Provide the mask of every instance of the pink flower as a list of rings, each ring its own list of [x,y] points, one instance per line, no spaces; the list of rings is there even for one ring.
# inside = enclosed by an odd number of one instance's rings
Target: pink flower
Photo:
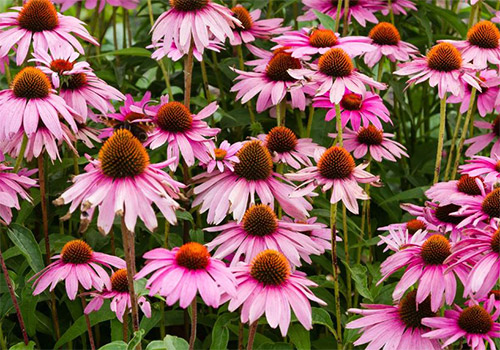
[[[490,20],[495,23],[500,23],[500,11],[496,11],[495,13],[495,17],[494,17]]]
[[[425,195],[434,202],[439,202],[439,205],[442,206],[454,203],[462,197],[472,196],[474,197],[481,196],[481,189],[484,188],[484,180],[477,175],[468,176],[470,175],[464,175],[458,180],[452,180],[445,182],[440,182],[435,184],[425,192]]]
[[[305,221],[295,219],[293,220],[286,216],[284,216],[280,219],[284,222],[305,224],[318,226],[317,227],[305,232],[311,239],[315,243],[321,248],[320,254],[322,254],[326,251],[331,249],[331,231],[329,227],[325,224],[318,222],[316,217],[309,218]],[[337,242],[342,241],[342,238],[337,235],[336,240]]]
[[[234,254],[230,265],[233,266],[243,259],[247,264],[264,249],[275,249],[281,252],[290,262],[294,266],[301,266],[300,258],[311,264],[310,254],[320,255],[322,249],[305,233],[321,226],[298,223],[286,222],[278,220],[273,210],[267,205],[260,204],[249,207],[240,223],[233,221],[220,226],[205,228],[207,232],[220,232],[215,239],[207,244],[209,251],[217,247],[213,258],[222,259]]]
[[[44,126],[39,126],[36,132],[27,137],[28,141],[26,147],[23,157],[30,162],[33,158],[37,158],[45,152],[47,153],[52,162],[57,159],[60,161],[59,147],[64,143],[72,152],[76,154],[78,153],[73,144],[75,140],[75,137],[66,125],[62,123],[60,123],[61,128],[63,131],[62,137],[58,138],[49,130]],[[0,142],[0,149],[14,158],[18,158],[23,140],[24,134],[23,130],[19,130],[16,134]]]
[[[378,82],[359,72],[355,69],[352,60],[345,51],[339,48],[333,48],[328,51],[319,58],[318,64],[310,64],[311,69],[293,69],[289,70],[290,75],[297,79],[311,79],[318,87],[316,94],[317,97],[329,92],[330,101],[334,104],[338,104],[344,96],[347,88],[354,93],[364,95],[366,92],[366,85],[379,89],[386,89],[386,85]]]
[[[6,56],[0,56],[0,73],[5,74],[5,70],[6,66],[8,67],[10,60],[8,55],[4,55]]]
[[[261,14],[261,10],[257,9],[250,12],[244,7],[238,4],[238,5],[232,8],[231,10],[233,14],[241,23],[241,27],[236,27],[233,31],[233,38],[230,39],[230,44],[233,46],[241,45],[243,43],[247,44],[254,41],[258,38],[267,40],[271,38],[271,36],[283,33],[290,29],[290,27],[281,27],[283,20],[282,18],[260,19]]]
[[[495,101],[500,90],[498,86],[500,82],[497,72],[494,70],[482,70],[479,77],[481,81],[481,91],[476,91],[477,101],[477,109],[482,118],[487,114],[491,113],[495,109],[496,103]],[[471,86],[464,82],[464,94],[462,97],[458,96],[453,96],[448,97],[447,102],[452,103],[461,103],[459,112],[464,115],[469,108],[471,92]]]
[[[402,224],[393,224],[386,227],[380,227],[379,230],[388,230],[388,236],[379,235],[380,240],[377,245],[387,244],[383,251],[391,250],[395,252],[402,250],[413,244],[429,237],[429,233],[425,230],[427,225],[422,221],[417,219],[413,219],[406,223]]]
[[[367,26],[365,22],[378,23],[378,19],[375,17],[374,13],[384,8],[383,3],[379,0],[358,0],[349,6],[348,15],[348,23],[350,23],[352,17],[363,27]],[[338,2],[337,0],[301,0],[304,5],[303,10],[307,10],[305,14],[296,18],[300,21],[308,21],[316,19],[316,15],[314,14],[313,9],[332,17],[334,19],[336,18],[336,14]],[[344,8],[343,10],[343,5],[339,16],[343,19]]]
[[[477,226],[482,223],[487,223],[500,218],[500,188],[494,188],[491,190],[487,187],[485,188],[481,188],[481,196],[462,198],[456,202],[462,206],[456,214],[465,218],[456,228],[462,228],[468,226],[468,225]]]
[[[284,255],[274,250],[265,250],[256,256],[250,264],[241,263],[232,269],[237,281],[237,291],[230,301],[229,306],[229,311],[233,312],[241,306],[241,322],[252,324],[265,314],[267,321],[271,328],[275,328],[279,326],[282,336],[286,336],[290,322],[291,315],[290,307],[298,320],[306,330],[312,329],[312,311],[309,299],[321,305],[326,305],[326,303],[314,295],[309,288],[317,285],[313,282],[307,279],[304,273],[297,271],[291,271],[290,266]]]
[[[151,56],[153,59],[160,60],[166,56],[176,62],[186,55],[184,52],[177,48],[175,42],[171,43],[170,47],[165,46],[162,39],[161,41],[155,42],[145,48],[156,49]],[[217,40],[209,40],[208,45],[204,48],[217,52],[224,48],[224,44]],[[203,59],[203,51],[200,52],[195,46],[193,49],[193,55],[200,63]]]
[[[208,211],[207,222],[217,224],[223,220],[227,213],[232,213],[234,220],[241,221],[247,208],[256,202],[255,193],[262,203],[274,208],[275,199],[286,213],[294,218],[305,219],[308,215],[308,211],[312,209],[311,204],[304,198],[290,198],[293,188],[291,183],[287,181],[279,174],[273,171],[273,164],[270,152],[259,140],[253,140],[245,143],[236,155],[239,159],[239,163],[234,164],[234,171],[226,169],[221,173],[203,173],[194,177],[194,182],[203,182],[196,186],[193,191],[196,196],[192,204],[194,208],[201,204],[200,213]]]
[[[396,158],[407,157],[406,148],[398,142],[390,139],[390,137],[394,137],[394,134],[386,133],[372,125],[360,128],[357,132],[346,128],[344,131],[344,147],[349,152],[353,152],[353,156],[356,158],[363,158],[368,153],[375,161],[380,162],[384,159],[395,162]],[[328,134],[332,137],[337,137],[333,134]]]
[[[33,276],[30,280],[36,279],[33,285],[34,290],[33,295],[37,295],[41,293],[50,286],[49,290],[52,291],[59,281],[65,281],[66,292],[70,300],[74,300],[78,291],[79,284],[86,290],[94,288],[100,291],[105,287],[111,290],[111,283],[108,275],[101,265],[111,269],[111,266],[118,268],[125,268],[125,262],[120,258],[106,254],[93,251],[89,245],[81,240],[72,240],[65,244],[60,254],[51,257],[57,261],[55,261]]]
[[[412,44],[402,41],[401,40],[399,32],[394,25],[386,22],[381,22],[374,27],[369,33],[369,37],[371,40],[371,45],[375,47],[376,49],[366,53],[364,57],[364,61],[370,68],[379,62],[382,56],[386,56],[391,62],[400,61],[407,61],[414,55],[418,53],[418,49]]]
[[[484,181],[489,184],[492,185],[500,181],[500,154],[491,153],[491,157],[475,156],[470,159],[466,160],[466,164],[460,166],[460,172],[472,176],[484,176]]]
[[[490,130],[487,134],[476,136],[466,140],[464,144],[472,144],[465,153],[466,157],[470,157],[478,153],[487,147],[490,143],[494,143],[491,149],[491,154],[500,154],[500,115],[491,123],[483,121],[475,121],[474,124],[477,128],[483,129]]]
[[[306,58],[313,55],[326,53],[330,48],[342,48],[350,57],[355,57],[374,50],[375,49],[370,43],[370,39],[362,36],[349,36],[342,38],[336,33],[329,29],[315,28],[303,28],[298,31],[290,31],[271,40],[279,44],[272,49],[281,48],[291,53],[292,57],[299,58]]]
[[[99,12],[102,12],[106,4],[115,7],[122,7],[129,10],[135,9],[138,5],[141,0],[85,0],[85,9],[92,9],[96,8],[99,2]],[[54,3],[61,5],[61,12],[63,12],[75,5],[79,1],[83,2],[83,0],[54,0]]]
[[[299,169],[303,166],[311,166],[312,164],[310,160],[314,155],[315,150],[322,147],[313,142],[311,138],[297,138],[292,130],[283,126],[277,126],[270,130],[268,134],[261,134],[258,137],[269,150],[275,163],[283,163],[288,165],[295,169]]]
[[[262,62],[267,61],[266,68],[257,66],[253,72],[247,72],[236,69],[232,69],[239,74],[234,80],[240,80],[231,88],[231,92],[238,92],[236,96],[236,100],[241,99],[241,103],[246,103],[255,96],[259,95],[257,100],[256,109],[259,113],[269,108],[269,107],[278,105],[289,93],[292,107],[304,110],[306,105],[306,101],[305,92],[309,91],[300,78],[296,78],[289,74],[291,69],[298,69],[303,68],[300,60],[291,56],[291,54],[279,50],[268,60],[268,62],[266,57]]]
[[[188,166],[193,166],[195,162],[195,158],[203,161],[207,160],[209,150],[213,148],[213,142],[211,138],[218,134],[221,129],[215,128],[210,128],[207,123],[203,120],[215,113],[218,108],[217,102],[213,102],[201,110],[198,114],[194,114],[186,107],[182,103],[174,101],[168,102],[168,96],[162,96],[160,105],[143,110],[135,106],[131,106],[131,110],[137,113],[145,113],[150,116],[157,126],[154,131],[150,133],[145,145],[152,149],[155,149],[167,143],[167,157],[176,159],[169,164],[171,171],[175,171],[179,163],[181,155]]]
[[[123,323],[123,317],[125,313],[131,310],[131,301],[128,286],[127,272],[126,268],[115,271],[111,277],[111,288],[104,290],[101,292],[91,292],[90,294],[93,298],[88,304],[84,310],[85,314],[89,314],[94,311],[98,311],[102,306],[105,299],[112,299],[110,306],[111,311],[114,311],[119,321]],[[151,305],[144,296],[139,296],[137,300],[138,303],[146,317],[151,318]]]
[[[453,95],[462,97],[465,92],[464,84],[468,84],[480,91],[482,91],[474,74],[474,65],[463,63],[460,52],[450,43],[443,42],[436,45],[429,50],[426,57],[419,57],[415,58],[410,62],[398,65],[402,68],[393,73],[400,76],[408,75],[413,75],[406,84],[417,84],[429,80],[429,85],[432,87],[438,86],[438,92],[440,99],[444,98],[446,93],[449,92]]]
[[[362,304],[364,309],[353,308],[348,310],[349,312],[362,315],[363,317],[350,322],[346,326],[347,329],[354,329],[361,328],[362,336],[352,344],[357,346],[369,343],[365,348],[370,349],[377,350],[382,348],[387,349],[398,349],[441,350],[439,342],[431,339],[422,338],[423,334],[430,329],[422,324],[422,319],[426,317],[435,317],[436,313],[431,310],[430,300],[429,296],[419,303],[416,302],[416,291],[411,291],[396,305],[370,304]]]
[[[417,11],[417,9],[413,1],[411,0],[392,0],[391,3],[392,7],[392,11],[394,15],[407,15],[407,13],[406,9],[411,9],[409,10]],[[383,2],[387,2],[386,8],[381,10],[382,13],[385,17],[390,11],[390,6],[388,1],[387,0]]]
[[[367,200],[370,198],[358,183],[370,183],[375,186],[379,181],[379,177],[364,171],[368,164],[363,164],[356,166],[353,158],[345,149],[337,146],[334,146],[324,151],[316,152],[314,158],[318,165],[305,168],[295,173],[286,174],[286,177],[294,181],[305,181],[293,192],[292,197],[301,196],[305,193],[309,193],[318,186],[322,186],[322,191],[325,192],[332,188],[332,194],[330,200],[331,203],[343,202],[348,210],[357,215],[359,211],[357,199]]]
[[[430,294],[431,302],[431,309],[434,313],[442,306],[444,299],[449,306],[454,300],[457,286],[455,274],[459,277],[461,281],[465,281],[468,271],[467,266],[457,266],[451,271],[445,271],[451,264],[444,261],[450,256],[452,247],[447,239],[443,235],[435,234],[428,238],[422,237],[410,244],[404,249],[398,251],[386,259],[381,265],[381,272],[383,277],[377,284],[381,283],[394,273],[402,268],[407,268],[396,287],[392,295],[394,300],[400,300],[404,293],[417,282],[419,282],[417,289],[416,301],[421,304]]]
[[[492,224],[483,228],[474,228],[467,231],[468,237],[457,243],[453,248],[452,253],[447,260],[456,260],[450,269],[457,265],[470,265],[472,268],[464,285],[464,296],[474,296],[475,299],[486,297],[498,282],[500,274],[500,230],[498,222],[493,222]]]
[[[170,50],[172,41],[178,50],[184,55],[188,53],[192,42],[199,53],[203,53],[210,43],[210,39],[214,36],[221,42],[225,41],[226,37],[232,40],[234,36],[232,29],[236,26],[241,26],[241,22],[233,16],[231,11],[227,8],[210,0],[202,1],[188,1],[170,0],[171,9],[163,13],[155,22],[152,29],[152,38],[153,44],[162,42],[166,51]]]
[[[93,148],[94,146],[93,142],[100,143],[101,143],[101,140],[98,135],[99,135],[100,130],[89,126],[85,124],[78,124],[78,130],[76,134],[75,135],[77,140],[82,141],[83,144],[89,148]]]
[[[491,349],[496,349],[494,341],[492,338],[496,338],[500,337],[500,323],[496,322],[500,314],[500,309],[497,309],[492,315],[493,309],[493,304],[490,304],[486,309],[477,304],[463,309],[456,305],[454,310],[445,310],[444,317],[422,318],[422,323],[427,326],[434,329],[422,336],[432,339],[439,339],[443,341],[443,348],[448,346],[464,336],[471,350],[484,350],[486,340],[489,344]]]
[[[40,69],[32,67],[26,67],[15,76],[10,89],[6,90],[0,91],[0,103],[6,112],[4,116],[5,120],[10,120],[10,123],[0,123],[0,139],[10,138],[21,130],[29,137],[36,133],[40,126],[44,126],[53,134],[56,139],[61,139],[64,133],[60,119],[60,115],[69,125],[73,131],[77,132],[77,126],[75,121],[76,113],[72,108],[68,106],[64,100],[55,93],[48,78]]]
[[[86,120],[88,115],[95,116],[90,107],[95,107],[102,115],[114,110],[109,100],[116,100],[121,101],[126,98],[121,92],[109,85],[97,77],[87,62],[75,62],[79,55],[70,47],[61,47],[60,49],[52,50],[51,54],[42,51],[34,54],[34,61],[40,64],[38,68],[51,77],[52,83],[56,89],[60,87],[59,94],[66,102],[71,107],[82,117]]]
[[[3,224],[10,225],[12,218],[12,208],[19,210],[20,206],[18,196],[23,200],[31,202],[31,198],[28,192],[29,188],[36,186],[37,182],[36,180],[29,178],[36,171],[30,171],[23,169],[16,173],[10,172],[13,168],[0,163],[0,220]]]
[[[233,297],[236,293],[235,279],[228,267],[221,261],[211,257],[205,246],[195,242],[191,242],[169,250],[160,247],[143,254],[147,264],[134,276],[136,280],[144,277],[154,271],[154,273],[145,284],[150,296],[157,294],[166,297],[166,303],[170,306],[179,301],[180,308],[187,308],[195,298],[198,291],[206,305],[216,308],[221,304],[221,293],[226,293]]]
[[[104,144],[99,153],[99,159],[95,160],[87,156],[90,163],[85,167],[86,172],[73,178],[73,185],[62,194],[54,203],[58,205],[71,203],[69,211],[74,212],[80,205],[82,212],[86,212],[93,208],[99,207],[99,214],[97,222],[99,231],[106,234],[111,230],[115,215],[123,216],[125,224],[128,230],[133,231],[138,217],[142,220],[147,228],[152,231],[157,227],[157,218],[152,206],[153,202],[172,225],[176,223],[175,211],[180,205],[174,200],[178,198],[179,191],[186,186],[174,180],[166,173],[161,170],[171,164],[176,158],[171,158],[161,163],[150,164],[148,155],[144,147],[128,130],[119,129]]]
[[[488,63],[496,64],[500,64],[500,32],[496,25],[489,21],[484,20],[477,23],[469,29],[467,36],[467,40],[463,41],[447,40],[442,40],[452,44],[460,51],[464,62],[472,62],[476,68],[481,69],[487,68]]]
[[[371,92],[367,92],[363,95],[357,94],[346,90],[339,104],[341,113],[342,125],[344,129],[350,120],[353,130],[358,131],[362,123],[363,127],[367,127],[371,124],[380,129],[383,129],[382,125],[380,120],[392,124],[389,111],[384,104],[382,98],[378,95]],[[330,101],[329,92],[324,95],[314,97],[312,106],[316,107],[328,109],[325,120],[329,121],[336,117],[335,104]]]
[[[76,18],[59,14],[50,0],[29,0],[21,7],[12,7],[17,12],[6,12],[0,14],[0,57],[7,55],[11,48],[17,44],[16,57],[16,63],[19,67],[24,61],[32,43],[34,52],[44,51],[57,49],[60,46],[66,46],[73,47],[84,55],[84,49],[73,34],[88,42],[98,46],[99,44],[88,32],[84,27],[84,23]]]
[[[144,114],[143,110],[148,111],[155,114],[155,107],[149,106],[151,102],[151,92],[147,91],[144,95],[141,100],[136,102],[132,96],[128,93],[125,97],[124,105],[120,107],[118,113],[111,113],[101,119],[102,122],[108,126],[108,128],[101,129],[100,138],[106,138],[111,136],[115,129],[125,128],[128,129],[142,142],[146,141],[148,136],[147,131],[141,128],[137,128],[133,125],[144,121],[153,122],[152,118]],[[136,111],[132,111],[133,107],[137,107]]]
[[[221,173],[225,171],[223,170],[226,168],[231,171],[235,171],[234,170],[233,164],[240,162],[236,155],[239,150],[242,146],[242,142],[237,142],[231,145],[228,141],[224,140],[219,146],[218,148],[215,148],[209,152],[209,160],[200,163],[207,168],[207,173],[211,173],[216,167]]]

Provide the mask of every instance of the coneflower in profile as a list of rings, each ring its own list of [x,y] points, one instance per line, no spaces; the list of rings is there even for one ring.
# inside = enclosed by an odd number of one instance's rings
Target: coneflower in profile
[[[161,169],[174,162],[176,158],[171,158],[161,163],[151,164],[148,153],[139,140],[133,136],[131,132],[125,129],[119,129],[103,144],[97,160],[87,157],[90,163],[85,169],[85,173],[73,177],[73,185],[63,193],[54,203],[60,205],[71,203],[70,212],[74,212],[80,205],[82,212],[95,208],[99,208],[97,223],[98,228],[102,233],[106,234],[111,230],[115,215],[123,216],[126,227],[129,231],[134,231],[137,218],[141,219],[149,230],[153,231],[157,226],[157,220],[153,205],[155,204],[167,220],[172,224],[176,223],[175,211],[180,205],[174,200],[178,198],[180,189],[186,187],[181,183],[176,181]]]
[[[27,169],[22,169],[16,173],[10,171],[14,169],[0,162],[0,224],[5,223],[3,224],[10,225],[12,218],[12,208],[19,210],[20,209],[19,196],[22,200],[31,201],[31,198],[28,192],[29,188],[36,186],[37,181],[28,177],[37,171],[35,170],[28,171]]]

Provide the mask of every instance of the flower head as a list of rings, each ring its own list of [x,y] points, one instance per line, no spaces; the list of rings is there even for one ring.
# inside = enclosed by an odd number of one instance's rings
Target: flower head
[[[495,185],[496,183],[500,182],[500,154],[491,153],[491,157],[475,156],[470,159],[466,160],[466,164],[460,166],[459,168],[461,173],[466,174],[472,176],[483,176],[485,182],[491,185]]]
[[[99,2],[99,12],[102,12],[106,4],[115,7],[122,7],[128,10],[134,9],[139,5],[140,0],[103,0],[99,1],[95,0],[85,0],[85,8],[88,9],[92,9],[96,8]],[[63,12],[75,5],[79,1],[83,2],[84,0],[54,0],[54,3],[61,5],[61,11]]]
[[[233,37],[229,42],[233,46],[250,43],[257,39],[269,39],[274,35],[280,34],[290,29],[290,27],[281,27],[283,20],[282,18],[259,19],[261,15],[261,10],[257,9],[250,12],[244,7],[238,4],[238,5],[232,8],[231,10],[234,16],[241,22],[241,26],[238,26],[233,29]]]
[[[457,228],[462,228],[469,225],[476,226],[483,223],[488,223],[500,219],[500,187],[491,189],[488,187],[485,188],[481,188],[481,195],[474,197],[463,197],[456,201],[456,203],[462,206],[457,212],[457,215],[465,217],[465,219],[461,221]]]
[[[210,0],[170,0],[171,9],[163,13],[155,22],[152,29],[152,38],[153,44],[162,43],[164,48],[164,52],[168,52],[173,42],[176,49],[180,51],[183,55],[188,54],[192,42],[199,53],[203,53],[205,48],[209,46],[211,37],[215,37],[219,42],[224,42],[226,38],[234,39],[233,30],[236,26],[241,26],[241,22],[237,18],[233,16],[231,11],[227,8]]]
[[[241,322],[252,324],[265,314],[268,324],[273,328],[279,327],[282,335],[286,336],[290,322],[291,314],[290,309],[292,309],[299,322],[308,330],[312,329],[312,311],[309,299],[323,305],[327,304],[318,298],[310,291],[309,287],[317,285],[306,278],[304,274],[298,271],[292,271],[288,262],[284,255],[274,250],[264,250],[255,257],[250,264],[241,263],[231,269],[237,280],[236,294],[230,299],[229,310],[233,311],[241,306]],[[229,295],[224,298],[229,300]]]
[[[229,169],[230,171],[234,171],[234,167],[233,164],[240,162],[236,154],[242,146],[241,142],[237,142],[231,145],[225,139],[220,145],[209,152],[209,159],[205,162],[201,161],[202,165],[206,166],[207,172],[210,173],[217,168],[221,174],[225,168]]]
[[[51,257],[57,261],[55,261],[33,276],[31,280],[36,279],[33,285],[34,290],[33,295],[37,295],[41,293],[50,286],[49,290],[52,291],[59,281],[65,281],[66,292],[70,300],[74,300],[78,291],[79,284],[86,290],[94,288],[101,292],[104,287],[111,290],[111,282],[107,272],[101,267],[104,266],[111,269],[111,266],[118,268],[125,268],[125,262],[121,259],[117,257],[93,251],[91,247],[85,242],[81,240],[72,240],[65,244],[60,254]]]
[[[236,155],[239,159],[239,163],[234,164],[234,172],[227,168],[221,173],[203,173],[194,177],[193,181],[202,182],[194,188],[195,199],[192,206],[201,205],[200,212],[208,211],[207,222],[219,224],[225,217],[227,213],[231,213],[238,222],[242,220],[247,208],[256,202],[255,193],[262,204],[266,204],[273,208],[276,199],[287,215],[304,220],[308,215],[307,211],[313,207],[305,198],[289,198],[293,189],[292,184],[287,181],[279,174],[274,172],[272,157],[268,149],[258,140],[245,142]]]
[[[28,177],[37,171],[30,171],[23,169],[16,173],[11,172],[12,168],[0,163],[0,220],[9,225],[12,219],[12,208],[19,210],[20,208],[19,197],[24,200],[31,201],[31,198],[28,192],[29,188],[36,186],[37,181]]]
[[[223,231],[213,240],[207,244],[208,249],[211,250],[217,247],[213,257],[222,259],[234,253],[231,264],[233,266],[243,259],[248,264],[257,254],[266,249],[275,249],[281,252],[290,261],[293,266],[301,266],[300,258],[307,262],[311,262],[309,255],[314,254],[318,255],[323,250],[305,233],[315,229],[320,229],[320,225],[286,222],[278,219],[273,210],[267,205],[260,204],[252,206],[246,211],[242,221],[239,223],[234,221],[217,227],[206,228],[205,230],[209,232]]]
[[[319,59],[317,64],[311,64],[311,69],[298,69],[289,71],[292,77],[299,79],[310,78],[317,86],[316,96],[321,96],[329,92],[330,101],[334,104],[339,104],[348,89],[352,92],[363,95],[366,93],[366,85],[379,89],[385,89],[386,85],[378,82],[359,72],[355,69],[352,60],[346,52],[340,48],[333,48],[322,55]]]
[[[472,350],[478,350],[485,349],[485,342],[489,343],[491,349],[496,349],[493,338],[500,338],[500,323],[496,322],[500,314],[500,309],[497,309],[492,315],[493,309],[493,304],[489,305],[485,308],[478,304],[476,304],[463,309],[456,305],[454,310],[445,310],[444,317],[422,318],[422,323],[433,330],[423,335],[425,338],[434,339],[439,339],[443,341],[443,348],[453,343],[463,337]]]
[[[158,207],[166,219],[172,224],[176,223],[175,211],[180,205],[174,200],[179,198],[179,192],[185,185],[174,180],[166,173],[161,170],[173,162],[176,158],[171,158],[164,162],[155,164],[150,163],[149,156],[139,140],[132,135],[129,130],[119,129],[104,144],[99,153],[99,159],[95,160],[88,157],[90,164],[85,168],[86,172],[76,176],[73,180],[73,185],[62,194],[54,203],[58,205],[71,203],[70,212],[75,211],[80,205],[83,213],[96,206],[100,210],[97,223],[99,230],[106,234],[111,230],[115,215],[124,216],[124,221],[128,230],[133,231],[138,217],[143,221],[149,230],[154,230],[157,226],[157,219],[152,206],[153,203]]]
[[[462,197],[473,196],[481,196],[481,189],[484,188],[484,180],[476,175],[471,176],[467,175],[463,175],[459,180],[452,180],[445,182],[438,182],[425,192],[426,196],[433,201],[439,202],[440,207],[454,203]]]
[[[85,314],[89,314],[94,311],[98,311],[102,306],[105,299],[111,299],[110,309],[115,313],[119,321],[123,323],[123,315],[131,310],[131,302],[127,274],[127,268],[117,270],[113,273],[110,280],[111,282],[111,288],[103,290],[102,292],[93,292],[89,294],[93,297],[84,310]],[[144,296],[139,296],[137,300],[138,303],[146,317],[151,318],[151,305]]]
[[[386,133],[372,125],[360,128],[357,132],[349,129],[344,130],[344,136],[345,140],[344,145],[345,149],[349,152],[353,152],[353,156],[356,158],[363,158],[368,152],[375,161],[380,162],[384,159],[395,162],[396,158],[407,157],[406,148],[399,143],[391,139],[394,135],[390,133]]]
[[[339,104],[341,113],[342,128],[345,128],[349,121],[354,131],[358,131],[361,126],[367,127],[371,124],[380,129],[383,129],[381,121],[392,124],[389,111],[380,96],[368,91],[363,95],[346,90]],[[329,109],[324,120],[329,121],[336,117],[335,104],[330,101],[329,92],[324,95],[320,95],[313,98],[313,107]]]
[[[207,161],[208,153],[213,147],[213,142],[211,138],[218,134],[221,129],[215,128],[210,128],[207,123],[203,120],[215,113],[218,108],[217,102],[213,102],[204,108],[199,113],[194,114],[185,106],[181,103],[176,101],[169,101],[167,95],[161,98],[161,105],[142,110],[134,105],[131,110],[137,113],[145,113],[150,116],[157,126],[149,135],[148,139],[144,144],[153,150],[167,143],[167,155],[169,158],[174,157],[174,161],[170,163],[169,167],[173,172],[177,168],[181,155],[188,166],[193,166],[195,162],[195,158],[203,161]]]
[[[464,84],[468,84],[480,91],[482,91],[474,74],[474,67],[470,64],[463,62],[462,57],[458,49],[450,43],[442,42],[432,47],[428,52],[426,57],[418,57],[407,63],[400,64],[401,69],[393,73],[399,75],[413,75],[406,83],[410,84],[414,83],[417,84],[422,82],[428,80],[431,87],[438,86],[438,93],[440,98],[444,98],[448,91],[453,95],[458,96],[463,96],[465,91]]]
[[[315,157],[317,165],[305,168],[295,173],[286,175],[287,178],[296,181],[304,181],[299,188],[296,189],[293,195],[300,196],[304,193],[308,193],[318,186],[322,186],[323,193],[333,188],[332,194],[330,200],[332,204],[342,200],[348,210],[355,214],[359,213],[359,207],[356,199],[368,200],[368,196],[358,183],[370,183],[375,185],[379,182],[379,178],[363,170],[369,165],[367,164],[356,165],[353,158],[343,147],[334,146],[322,152],[316,152]]]
[[[257,137],[263,141],[273,157],[273,161],[287,164],[293,168],[298,170],[302,166],[312,166],[310,158],[314,156],[315,149],[322,148],[312,142],[312,139],[306,138],[297,138],[294,132],[289,128],[282,126],[277,126],[270,130],[268,134],[262,134]]]
[[[362,336],[354,342],[355,346],[369,343],[368,348],[378,349],[382,348],[407,349],[438,350],[442,348],[437,340],[422,338],[423,334],[430,329],[422,324],[422,319],[436,316],[435,312],[431,310],[431,304],[429,296],[420,303],[416,301],[416,291],[410,291],[397,305],[363,304],[364,309],[349,309],[349,312],[362,315],[363,317],[350,322],[346,326],[347,329],[352,329],[361,328]]]
[[[386,56],[391,62],[400,61],[408,61],[414,54],[418,53],[417,48],[412,44],[402,41],[399,32],[394,25],[386,22],[380,22],[369,32],[369,37],[371,40],[371,45],[375,47],[376,49],[366,53],[364,57],[364,62],[370,67],[372,67],[379,62],[382,56]]]
[[[360,36],[356,36],[340,37],[340,35],[329,29],[319,28],[303,28],[298,31],[289,31],[280,36],[271,40],[279,44],[272,49],[282,48],[286,52],[291,53],[292,57],[299,58],[306,58],[313,55],[326,53],[330,49],[335,47],[340,48],[347,52],[351,57],[355,57],[371,51],[375,49],[370,43],[368,38]]]
[[[19,67],[24,61],[32,44],[33,52],[46,51],[51,51],[62,46],[73,47],[82,54],[84,53],[83,47],[72,34],[95,45],[99,45],[97,41],[92,37],[84,27],[84,23],[76,18],[59,14],[50,0],[27,0],[22,7],[13,8],[16,12],[6,12],[0,14],[0,57],[6,56],[9,51],[17,44],[16,57],[16,63]]]
[[[146,284],[150,296],[157,294],[166,297],[166,303],[171,306],[178,301],[181,308],[187,308],[199,292],[202,299],[209,306],[217,308],[221,303],[221,296],[223,292],[232,296],[236,295],[235,284],[235,278],[223,262],[211,257],[206,247],[196,242],[191,242],[170,250],[162,248],[154,249],[144,254],[146,265],[136,274],[135,279],[143,278],[152,272],[155,272],[148,280]]]
[[[32,67],[25,67],[15,76],[10,89],[6,90],[0,91],[0,103],[6,111],[5,119],[11,121],[8,123],[0,123],[0,139],[4,140],[11,137],[20,131],[22,131],[29,137],[36,133],[40,126],[44,126],[53,134],[56,139],[61,139],[64,133],[60,117],[67,122],[73,131],[77,132],[77,126],[75,120],[80,121],[77,116],[76,112],[59,96],[55,92],[52,88],[50,81],[42,70]]]

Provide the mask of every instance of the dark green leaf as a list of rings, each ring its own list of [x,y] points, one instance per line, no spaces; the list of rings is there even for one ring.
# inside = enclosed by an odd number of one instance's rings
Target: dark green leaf
[[[19,248],[29,264],[33,271],[37,272],[41,271],[44,267],[44,265],[41,252],[32,232],[28,229],[18,224],[12,224],[7,231],[9,237],[14,244]]]

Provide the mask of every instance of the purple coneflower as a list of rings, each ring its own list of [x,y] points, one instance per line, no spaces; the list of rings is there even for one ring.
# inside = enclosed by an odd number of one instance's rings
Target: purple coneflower
[[[477,128],[489,130],[486,134],[476,136],[466,140],[464,144],[471,144],[471,145],[464,154],[468,157],[470,157],[478,153],[484,149],[489,145],[493,143],[491,150],[491,154],[500,154],[500,114],[492,123],[483,121],[475,121],[474,124]]]
[[[10,172],[13,168],[0,163],[0,221],[8,225],[11,223],[12,217],[12,208],[19,210],[20,206],[18,196],[23,200],[27,201],[31,201],[31,198],[28,192],[29,188],[36,186],[37,181],[28,177],[37,171],[22,169],[16,173]]]
[[[206,166],[207,173],[212,173],[216,168],[222,173],[226,167],[229,171],[234,171],[234,167],[233,164],[239,162],[237,155],[236,155],[242,146],[242,142],[237,142],[231,145],[228,141],[224,140],[220,145],[209,152],[209,160],[201,162],[201,165]]]
[[[476,175],[469,176],[466,172],[459,180],[452,180],[445,182],[439,182],[435,184],[425,192],[425,195],[434,202],[439,202],[440,206],[448,205],[465,196],[481,196],[481,188],[484,188],[484,180],[480,177]]]
[[[483,176],[486,183],[493,185],[500,181],[500,153],[492,153],[490,157],[479,156],[475,156],[470,159],[466,159],[466,164],[460,166],[460,172],[472,176]]]

